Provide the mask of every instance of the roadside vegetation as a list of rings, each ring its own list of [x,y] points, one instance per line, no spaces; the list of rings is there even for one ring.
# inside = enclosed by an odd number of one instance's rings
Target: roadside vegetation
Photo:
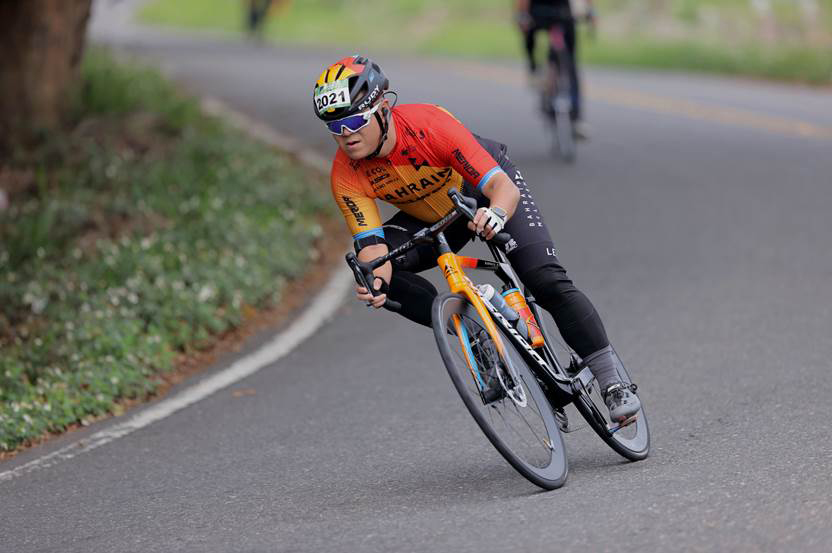
[[[242,323],[256,308],[276,303],[287,280],[300,274],[314,252],[314,240],[320,235],[322,217],[332,215],[324,187],[285,157],[202,114],[195,101],[180,94],[154,71],[117,64],[102,51],[89,51],[83,63],[81,80],[67,130],[40,139],[37,149],[22,151],[0,162],[0,187],[8,197],[0,216],[0,455],[45,435],[108,413],[120,413],[125,401],[150,397],[184,356],[211,345],[216,337]]]
[[[582,59],[591,64],[714,72],[828,84],[832,79],[832,0],[595,0],[601,24],[595,37],[584,36],[580,46]],[[267,39],[280,42],[341,45],[352,51],[359,48],[447,55],[507,58],[520,58],[520,40],[512,18],[512,0],[376,0],[286,0],[276,3],[264,32]],[[240,0],[153,0],[139,14],[145,23],[242,33],[245,3]]]

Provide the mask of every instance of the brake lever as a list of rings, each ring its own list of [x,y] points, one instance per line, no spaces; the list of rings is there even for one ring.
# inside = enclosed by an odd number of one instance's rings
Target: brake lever
[[[457,189],[452,189],[448,191],[448,195],[460,213],[467,217],[472,222],[476,214],[476,200],[472,198],[464,196]],[[501,247],[505,247],[512,239],[511,235],[505,232],[500,232],[490,239],[492,242]],[[484,242],[485,240],[483,237],[479,236]]]
[[[352,271],[355,280],[358,285],[368,290],[371,295],[376,296],[381,295],[369,284],[375,278],[371,268],[366,264],[359,261],[354,252],[350,252],[345,255],[346,262]],[[400,312],[402,305],[398,302],[388,298],[383,305],[384,308],[393,312]],[[368,307],[372,304],[368,302]]]

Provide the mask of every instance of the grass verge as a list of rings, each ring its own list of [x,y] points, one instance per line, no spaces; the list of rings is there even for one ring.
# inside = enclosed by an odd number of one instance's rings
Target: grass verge
[[[301,274],[315,253],[314,242],[322,233],[321,222],[333,214],[325,187],[285,157],[202,114],[194,100],[182,96],[154,71],[117,64],[102,51],[91,51],[83,62],[83,77],[69,130],[44,141],[36,151],[21,153],[0,165],[0,187],[10,194],[10,207],[0,213],[0,453],[11,451],[38,438],[122,409],[122,401],[152,396],[183,357],[211,346],[218,336],[238,326],[260,308],[278,304],[286,281]]]
[[[597,40],[581,40],[581,56],[586,63],[609,66],[623,66],[730,74],[822,84],[832,82],[832,57],[823,41],[811,43],[802,40],[793,9],[777,14],[788,40],[767,43],[745,28],[755,26],[755,16],[747,2],[716,3],[703,0],[644,2],[598,1],[602,23],[609,21],[612,32],[600,32]],[[308,0],[287,3],[276,11],[264,30],[268,40],[301,44],[330,44],[344,47],[350,52],[360,49],[371,54],[375,50],[491,58],[520,59],[522,42],[512,21],[510,3],[506,0],[461,0],[451,3],[434,0],[394,0],[383,2]],[[147,4],[139,14],[140,21],[151,24],[242,33],[244,2],[236,0],[156,0]],[[822,17],[816,31],[826,38],[832,33],[832,4],[824,0],[819,5]],[[743,25],[744,32],[729,36],[704,24],[721,16],[721,28],[732,28],[732,21]],[[674,32],[651,32],[653,27]]]

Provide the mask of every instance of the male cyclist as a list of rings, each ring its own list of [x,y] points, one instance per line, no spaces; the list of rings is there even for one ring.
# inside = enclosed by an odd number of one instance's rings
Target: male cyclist
[[[619,362],[609,343],[602,321],[588,298],[574,286],[557,257],[549,231],[525,181],[507,155],[505,145],[475,136],[442,107],[425,104],[396,105],[390,101],[389,82],[378,65],[365,57],[351,55],[324,69],[314,87],[313,98],[316,115],[326,123],[338,146],[331,172],[332,192],[352,233],[359,260],[370,261],[405,243],[413,233],[439,220],[454,207],[446,192],[453,187],[479,201],[474,222],[458,220],[444,233],[455,253],[473,238],[473,232],[488,240],[504,229],[514,239],[505,247],[509,261],[541,306],[551,313],[564,339],[587,363],[598,381],[613,420],[622,420],[636,413],[641,403],[629,386],[622,384],[616,367]],[[401,314],[414,322],[431,327],[431,305],[438,292],[433,285],[417,273],[437,265],[432,247],[417,248],[375,270],[373,286],[381,294],[373,297],[366,288],[356,287],[357,298],[379,309],[388,297],[402,304]],[[375,199],[384,200],[401,210],[385,223],[381,222]]]
[[[576,33],[570,0],[516,0],[516,21],[523,36],[530,80],[532,82],[540,82],[537,63],[534,54],[536,33],[541,30],[549,31],[554,25],[558,25],[562,28],[567,54],[570,61],[570,75],[572,106],[572,118],[575,122],[576,135],[581,138],[588,138],[588,130],[582,119],[582,102],[576,53]],[[594,12],[591,0],[585,0],[587,7],[587,18],[594,23]],[[559,62],[555,53],[550,47],[548,57],[549,61]],[[567,21],[559,21],[558,17],[566,16]]]

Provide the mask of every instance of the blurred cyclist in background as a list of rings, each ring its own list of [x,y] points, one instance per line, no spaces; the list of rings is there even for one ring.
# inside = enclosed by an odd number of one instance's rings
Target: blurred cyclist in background
[[[582,105],[576,51],[576,32],[570,0],[516,0],[516,20],[523,36],[530,82],[537,89],[544,81],[534,55],[536,33],[541,30],[547,31],[555,25],[560,25],[563,31],[565,44],[570,60],[571,93],[573,105],[573,117],[575,121],[576,135],[580,138],[588,139],[588,130],[582,119]],[[583,0],[586,7],[585,17],[592,24],[596,23],[592,0]],[[557,62],[557,57],[550,48],[548,61]],[[564,22],[557,19],[565,15],[568,19]]]
[[[271,6],[272,0],[246,0],[246,28],[249,35],[257,38],[261,35],[263,26],[265,23],[269,10]]]
[[[244,0],[246,29],[250,37],[257,39],[262,38],[263,29],[267,21],[270,16],[279,16],[287,12],[291,4],[291,0]]]

